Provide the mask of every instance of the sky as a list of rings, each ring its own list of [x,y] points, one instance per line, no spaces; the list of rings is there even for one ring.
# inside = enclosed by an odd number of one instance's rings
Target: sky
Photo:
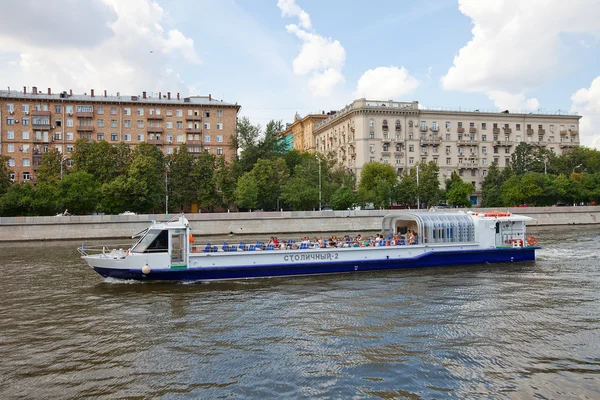
[[[71,89],[76,93],[103,92],[128,94],[179,92],[183,95],[206,95],[242,106],[240,114],[263,126],[271,119],[292,122],[295,114],[339,110],[357,98],[419,102],[422,106],[470,109],[582,114],[580,125],[582,144],[600,149],[600,1],[594,0],[372,0],[366,3],[337,0],[23,0],[18,2],[0,1],[0,87],[21,91],[24,86],[59,92]]]

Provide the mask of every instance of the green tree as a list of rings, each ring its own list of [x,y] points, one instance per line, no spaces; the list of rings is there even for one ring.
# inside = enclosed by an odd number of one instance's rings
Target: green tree
[[[220,204],[220,200],[217,191],[215,168],[216,159],[215,155],[205,152],[201,152],[195,159],[194,168],[192,174],[196,195],[196,200],[200,209],[209,210],[214,210],[214,208]]]
[[[238,179],[237,186],[235,192],[236,202],[239,208],[253,209],[257,209],[258,205],[259,190],[258,185],[252,173],[251,172],[247,172]]]
[[[394,197],[396,202],[407,207],[417,204],[417,189],[416,176],[416,172],[414,169],[409,172],[404,172],[401,176],[399,183],[396,185],[394,193],[395,193]]]
[[[482,191],[482,207],[496,207],[503,206],[504,202],[502,196],[502,185],[505,181],[505,176],[496,163],[493,163],[487,171],[487,174],[481,185]]]
[[[291,206],[294,211],[305,210],[310,210],[316,208],[319,202],[319,189],[317,185],[315,185],[314,172],[312,171],[305,165],[300,164],[295,167],[293,175],[283,187],[281,197],[285,202]]]
[[[237,179],[237,173],[236,162],[227,163],[223,157],[218,157],[216,163],[216,182],[221,205],[225,208],[230,208],[235,202],[235,191]]]
[[[31,183],[27,182],[28,183],[14,183],[9,186],[5,194],[0,197],[0,216],[24,216],[33,215],[32,208],[32,204],[35,198],[35,189]]]
[[[445,181],[445,189],[447,192],[450,191],[450,190],[452,186],[455,182],[463,182],[462,178],[460,177],[456,171],[453,171],[451,174],[450,178]]]
[[[453,182],[447,192],[447,200],[450,205],[464,207],[471,207],[471,202],[469,199],[469,197],[474,190],[473,184],[465,182],[461,179]]]
[[[336,190],[331,199],[330,204],[333,209],[338,210],[344,210],[348,209],[352,207],[356,204],[357,200],[357,196],[350,187],[346,186],[342,186]]]
[[[131,208],[135,211],[140,213],[149,212],[156,210],[161,210],[165,199],[165,167],[162,154],[158,155],[140,151],[133,160],[130,166],[128,176],[128,193],[132,198]],[[161,150],[155,149],[159,152]]]
[[[381,207],[389,204],[389,200],[392,196],[392,189],[397,181],[395,169],[388,164],[376,162],[370,162],[365,165],[361,172],[358,188],[358,197],[360,202],[367,203],[372,203],[377,206]]]
[[[516,147],[511,157],[511,166],[514,172],[517,176],[521,176],[526,173],[532,171],[533,161],[533,148],[528,143],[524,142],[520,142]]]
[[[48,182],[41,180],[39,180],[36,187],[35,196],[31,204],[32,211],[36,215],[53,215],[64,210],[61,210],[58,204],[58,185],[54,182]]]
[[[277,158],[272,160],[259,159],[252,170],[252,174],[257,183],[259,192],[258,207],[265,210],[275,210],[277,206],[277,201],[280,197],[283,186],[288,181],[289,173],[285,161],[281,158]]]
[[[176,149],[174,153],[169,157],[168,163],[169,167],[168,186],[170,204],[178,207],[182,210],[186,205],[190,205],[196,200],[196,194],[195,185],[193,180],[194,162],[194,156],[188,152],[186,145],[182,145],[179,149]]]
[[[58,186],[58,196],[61,206],[69,210],[70,213],[77,214],[83,214],[95,211],[97,207],[100,188],[94,175],[83,171],[79,171],[67,175],[63,177]]]
[[[9,185],[10,187],[11,182],[9,177],[12,172],[8,165],[9,157],[4,156],[0,156],[0,196],[8,191]]]
[[[86,138],[76,141],[75,146],[75,150],[72,155],[74,171],[85,172],[93,174],[100,183],[104,183],[109,182],[116,177],[116,163],[115,148],[106,141],[92,142],[88,142]],[[160,152],[155,146],[150,146],[156,149]],[[143,145],[145,144],[139,144],[138,148]]]
[[[57,148],[52,148],[47,152],[42,155],[41,161],[36,173],[39,182],[45,182],[53,184],[57,184],[61,177],[61,163],[63,168],[65,167],[63,158],[63,154],[56,149]]]
[[[422,163],[417,164],[416,168],[419,168],[419,178],[417,192],[421,204],[426,208],[438,202],[442,196],[442,194],[438,177],[439,173],[439,167],[432,161],[428,163]]]

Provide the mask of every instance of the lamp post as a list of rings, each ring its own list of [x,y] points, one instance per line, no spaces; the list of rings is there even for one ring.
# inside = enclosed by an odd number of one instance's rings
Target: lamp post
[[[420,204],[419,187],[419,165],[417,164],[416,168],[416,172],[417,190],[417,208],[420,209]]]
[[[574,167],[572,172],[574,173],[576,171],[574,170],[582,166],[584,164],[580,164]]]
[[[168,215],[168,169],[165,169],[165,215]]]
[[[319,165],[319,211],[323,210],[322,209],[322,193],[321,174],[321,158],[317,155],[316,157],[318,161]]]
[[[66,161],[65,155],[64,157],[61,153],[60,168],[60,179],[62,182],[63,176],[63,166],[65,159]]]

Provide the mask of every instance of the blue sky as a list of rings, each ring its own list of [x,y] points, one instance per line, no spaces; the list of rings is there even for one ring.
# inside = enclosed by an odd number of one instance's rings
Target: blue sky
[[[457,0],[399,1],[377,0],[365,2],[298,0],[157,0],[86,0],[61,9],[59,0],[40,3],[33,0],[24,0],[0,17],[0,81],[19,90],[25,85],[89,93],[89,88],[117,93],[165,92],[206,95],[243,105],[241,114],[264,126],[271,118],[290,122],[295,114],[339,109],[360,96],[418,102],[425,106],[435,107],[559,111],[579,112],[582,116],[582,143],[600,147],[600,4],[591,0],[577,0],[567,3],[561,0]],[[56,24],[30,24],[26,31],[16,29],[15,21],[37,14],[54,17]]]

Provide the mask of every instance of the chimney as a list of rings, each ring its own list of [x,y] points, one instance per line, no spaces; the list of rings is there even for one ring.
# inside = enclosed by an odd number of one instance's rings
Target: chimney
[[[167,99],[170,100],[171,99],[171,95],[169,91],[167,94]]]
[[[71,88],[69,91],[69,96],[73,96],[73,93]]]
[[[23,88],[23,93],[26,94],[27,92],[27,90],[25,89],[27,89],[25,85]]]
[[[51,95],[51,88],[48,88],[48,93],[47,91],[48,95]]]
[[[159,99],[162,99],[162,94],[163,93],[159,92]]]
[[[180,93],[177,93],[177,100],[180,100]]]
[[[104,93],[104,97],[107,97],[107,91],[105,88]]]
[[[35,86],[33,86],[32,89],[34,95],[37,95],[37,87]]]
[[[91,89],[90,94],[91,92],[91,97],[94,97],[94,89]]]
[[[143,93],[143,99],[146,99],[147,98],[147,94],[146,91],[141,92]]]
[[[211,101],[212,99],[211,94],[208,95],[208,100]]]

